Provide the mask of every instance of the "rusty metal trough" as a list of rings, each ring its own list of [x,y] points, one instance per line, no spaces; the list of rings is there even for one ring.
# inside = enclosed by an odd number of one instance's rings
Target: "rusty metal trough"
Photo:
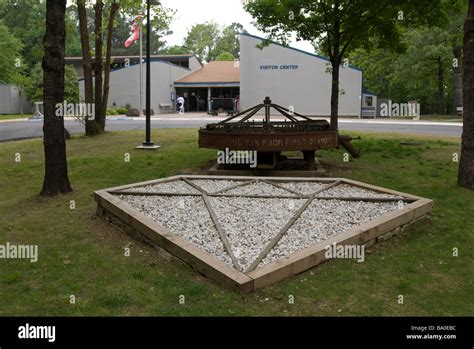
[[[341,145],[349,151],[353,157],[359,157],[359,152],[350,142],[352,137],[339,135],[338,129],[332,129],[326,120],[317,120],[289,110],[272,102],[270,98],[266,97],[263,103],[246,110],[217,123],[210,123],[199,130],[199,147],[222,150],[226,149],[235,150],[246,150],[256,151],[259,155],[259,161],[261,165],[261,159],[270,158],[273,168],[277,164],[282,151],[301,151],[307,164],[307,169],[314,169],[315,150],[337,148]],[[285,117],[285,121],[271,121],[271,112],[272,108]],[[265,118],[261,121],[251,120],[261,109],[265,109]]]

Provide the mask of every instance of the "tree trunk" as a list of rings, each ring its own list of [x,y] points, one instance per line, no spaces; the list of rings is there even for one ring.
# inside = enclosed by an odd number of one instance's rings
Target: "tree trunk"
[[[439,115],[443,115],[444,113],[444,71],[443,62],[440,56],[437,59],[438,71],[437,76],[438,74],[438,88],[436,102],[436,108],[435,112]]]
[[[101,110],[102,115],[106,116],[107,112],[108,99],[110,87],[109,85],[110,81],[111,62],[112,50],[113,23],[117,12],[119,9],[119,3],[114,1],[111,5],[107,34],[107,39],[106,58],[105,63],[103,95],[102,102],[102,112]],[[103,128],[105,128],[105,116],[104,119],[104,124]]]
[[[337,130],[338,128],[338,114],[339,92],[339,86],[340,60],[338,57],[337,59],[331,60],[332,70],[331,98],[331,113],[330,118],[331,128]]]
[[[43,41],[44,53],[42,64],[44,75],[43,81],[44,87],[43,93],[44,115],[43,131],[44,135],[45,173],[41,195],[46,196],[51,196],[72,191],[68,176],[68,171],[66,153],[66,145],[64,135],[64,119],[62,113],[56,113],[56,104],[63,104],[64,96],[64,71],[65,63],[64,59],[66,34],[65,29],[65,20],[66,0],[48,0],[46,6],[46,30]]]
[[[104,5],[101,0],[97,0],[95,7],[94,5],[95,11],[95,78],[95,115],[96,121],[101,131],[104,131],[105,125],[105,115],[102,114],[102,104],[103,78],[103,56],[102,58],[103,51],[102,47],[103,43],[102,34],[102,27],[103,9]]]
[[[462,81],[462,47],[457,45],[453,45],[453,55],[457,62],[457,66],[453,66],[453,98],[452,113],[455,114],[457,113],[457,107],[461,107],[463,102],[462,97],[462,88],[463,90]]]
[[[458,184],[465,187],[474,190],[474,0],[469,0],[468,13],[464,26],[464,43],[463,66],[463,120],[464,118],[463,128],[461,154],[458,179]]]
[[[23,97],[22,99],[23,95],[23,87],[20,87],[19,91],[20,105],[20,113],[22,117],[23,115]]]
[[[85,0],[78,0],[77,2],[81,44],[83,61],[84,83],[84,91],[85,103],[94,104],[93,76],[92,63],[87,22],[87,14],[85,4]],[[100,133],[100,130],[95,120],[88,117],[85,121],[85,130],[86,136],[96,135]]]

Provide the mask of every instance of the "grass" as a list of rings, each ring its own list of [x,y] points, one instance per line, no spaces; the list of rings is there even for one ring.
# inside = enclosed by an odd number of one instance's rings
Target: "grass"
[[[357,144],[363,151],[363,158],[344,163],[342,150],[320,152],[321,160],[332,176],[342,176],[434,199],[435,205],[432,218],[414,232],[391,239],[372,249],[363,264],[350,260],[335,260],[252,294],[241,295],[217,285],[176,259],[167,260],[151,248],[128,237],[95,216],[94,190],[182,173],[198,172],[210,166],[209,161],[215,158],[214,150],[198,149],[196,129],[153,131],[152,138],[165,147],[155,152],[136,151],[133,147],[142,141],[143,132],[118,132],[90,138],[76,136],[68,142],[69,175],[75,192],[53,198],[39,198],[43,172],[42,140],[30,140],[0,144],[0,243],[39,244],[39,259],[36,264],[25,260],[0,260],[0,315],[327,315],[331,316],[350,315],[474,315],[473,291],[474,193],[456,186],[457,163],[452,162],[452,154],[459,151],[459,143],[456,139],[372,134],[367,132]],[[401,146],[400,140],[419,142],[419,146]],[[132,248],[130,257],[124,257],[124,247]],[[453,247],[459,248],[459,257],[452,257]],[[21,154],[21,163],[14,162],[16,152]],[[404,305],[397,302],[399,294],[404,295]],[[124,153],[130,153],[130,162],[124,162]],[[185,304],[179,304],[179,295],[185,295]],[[295,304],[288,304],[289,294],[294,296]],[[76,209],[70,210],[70,200],[75,200]],[[75,295],[76,303],[70,304],[70,295]]]
[[[451,122],[455,121],[458,122],[462,122],[463,120],[462,115],[450,114],[452,115],[421,115],[421,120],[440,121],[446,121]]]
[[[25,119],[29,118],[33,115],[31,114],[22,114],[24,115],[16,114],[0,114],[0,121],[4,120],[8,120]],[[108,119],[109,117],[111,118],[122,117],[125,115],[121,115],[115,114],[117,115],[107,115]]]
[[[447,122],[462,122],[463,120],[461,115],[451,114],[453,115],[421,115],[420,118],[421,121],[428,121]],[[410,120],[414,119],[413,118],[413,117],[390,117],[389,119]]]
[[[0,121],[3,120],[10,120],[19,119],[23,119],[31,117],[31,114],[22,114],[24,115],[16,114],[0,114]]]

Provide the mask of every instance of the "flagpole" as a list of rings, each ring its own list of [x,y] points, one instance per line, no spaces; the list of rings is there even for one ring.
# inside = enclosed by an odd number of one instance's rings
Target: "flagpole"
[[[147,0],[147,12],[146,16],[147,16],[146,51],[146,126],[146,139],[143,143],[144,146],[152,146],[155,144],[151,140],[151,115],[150,111],[151,107],[151,75],[150,52],[150,46],[151,48],[150,42],[151,38],[150,31],[151,33],[150,12],[150,0]]]
[[[160,3],[156,0],[147,0],[147,14],[146,12],[147,21],[146,28],[147,26],[146,41],[147,39],[146,46],[146,107],[145,136],[145,140],[142,145],[137,147],[139,149],[151,149],[151,150],[160,148],[162,146],[154,144],[151,140],[151,112],[150,114],[151,106],[151,66],[150,61],[151,39],[151,29],[150,10],[152,1],[154,6]]]
[[[143,23],[140,16],[139,38],[140,53],[139,72],[140,75],[139,80],[139,116],[143,116],[143,80],[142,66],[143,58],[142,39],[142,35]]]

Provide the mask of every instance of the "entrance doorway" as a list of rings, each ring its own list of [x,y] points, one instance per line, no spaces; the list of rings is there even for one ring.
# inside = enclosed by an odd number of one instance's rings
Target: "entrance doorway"
[[[176,88],[176,95],[184,97],[185,101],[185,112],[207,112],[207,100],[208,88]]]
[[[239,95],[240,91],[240,87],[185,87],[187,88],[180,87],[176,87],[176,97],[180,96],[184,97],[185,101],[185,112],[208,112],[210,103],[213,98],[235,98]],[[207,94],[210,92],[210,95]]]

